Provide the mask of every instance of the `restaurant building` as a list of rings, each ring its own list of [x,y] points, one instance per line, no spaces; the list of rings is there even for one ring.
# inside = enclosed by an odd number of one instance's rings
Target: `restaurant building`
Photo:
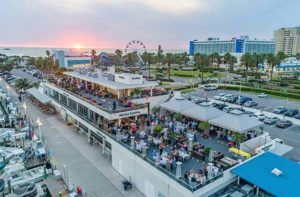
[[[148,197],[192,197],[221,196],[215,192],[220,191],[236,181],[238,177],[230,171],[253,156],[268,150],[276,149],[276,145],[267,133],[262,132],[248,140],[242,142],[244,149],[236,152],[237,148],[226,141],[212,137],[206,138],[196,132],[185,129],[180,130],[182,120],[176,122],[176,129],[171,132],[164,127],[159,136],[154,130],[146,130],[155,126],[157,121],[163,120],[163,116],[168,114],[172,116],[169,111],[180,113],[186,116],[181,120],[190,118],[194,121],[207,121],[219,128],[223,127],[228,130],[244,133],[261,127],[261,123],[253,120],[249,121],[246,117],[232,114],[241,126],[243,121],[248,123],[235,129],[226,121],[229,117],[224,113],[215,111],[210,106],[201,106],[187,100],[172,97],[166,92],[158,87],[156,82],[146,80],[140,75],[124,73],[115,73],[111,67],[108,71],[80,69],[69,72],[65,72],[63,77],[46,81],[42,85],[42,92],[50,98],[57,111],[68,124],[78,126],[78,131],[86,134],[90,143],[102,148],[103,154],[108,155],[107,159],[111,161],[112,167],[126,179],[130,181],[134,186]],[[150,115],[150,109],[156,106],[161,106],[160,115]],[[146,127],[141,126],[150,118],[151,124]],[[177,135],[175,145],[172,135]],[[176,156],[172,157],[173,152],[178,152]],[[138,130],[133,125],[140,125]],[[126,132],[123,127],[130,127]],[[249,154],[240,154],[247,151]],[[202,150],[209,148],[208,152]],[[234,160],[232,154],[237,156]],[[131,124],[126,126],[127,121]]]

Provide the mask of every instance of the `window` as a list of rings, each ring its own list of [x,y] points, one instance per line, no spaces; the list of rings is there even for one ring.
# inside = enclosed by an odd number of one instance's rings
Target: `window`
[[[80,123],[79,124],[79,128],[86,132],[87,134],[88,132],[88,128],[84,125]]]
[[[77,103],[73,100],[69,98],[69,107],[72,109],[77,111]]]
[[[57,100],[59,100],[59,93],[57,91],[53,90],[53,97]]]
[[[61,102],[66,105],[67,105],[67,97],[65,95],[61,94],[60,97]]]
[[[78,111],[80,114],[86,116],[84,117],[88,117],[88,108],[78,103]]]

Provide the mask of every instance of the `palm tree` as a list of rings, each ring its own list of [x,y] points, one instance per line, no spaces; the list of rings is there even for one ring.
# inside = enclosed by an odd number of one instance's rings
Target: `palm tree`
[[[171,67],[171,65],[174,61],[174,57],[172,53],[167,53],[164,58],[164,64],[165,62],[168,66],[167,73],[168,71],[168,79],[170,82]]]
[[[15,87],[20,90],[22,89],[26,89],[29,85],[29,83],[27,79],[25,78],[19,78],[21,79],[17,79],[15,83]]]
[[[248,53],[243,54],[241,58],[241,62],[244,67],[244,71],[246,72],[244,72],[246,77],[246,81],[248,81],[248,69],[251,64],[251,60],[252,62],[251,58],[252,58],[251,54],[247,52]]]
[[[267,63],[270,67],[271,65],[271,71],[270,78],[272,81],[274,67],[279,64],[280,64],[280,60],[273,54],[268,54],[267,57]]]
[[[295,56],[297,60],[300,60],[300,53],[297,53]]]
[[[235,56],[231,56],[231,58],[229,60],[229,70],[232,71],[234,70],[234,64],[238,63],[237,62],[237,58]]]
[[[233,138],[234,142],[236,143],[236,147],[239,149],[240,149],[239,146],[241,142],[243,142],[244,139],[244,135],[240,133],[234,133]]]
[[[208,58],[206,54],[202,54],[198,53],[194,55],[194,59],[197,64],[198,68],[201,72],[201,82],[203,85],[203,81],[204,73],[203,74],[204,67],[208,66],[209,62]]]
[[[232,55],[231,54],[227,52],[224,56],[224,61],[226,62],[226,66],[228,70],[228,66],[230,63],[230,59],[231,61]]]
[[[45,52],[48,58],[50,58],[50,52],[51,51],[47,50]]]
[[[180,54],[181,63],[182,61],[185,66],[189,60],[189,58],[187,52],[184,52]]]
[[[146,51],[142,54],[142,58],[144,62],[148,65],[148,76],[150,79],[151,75],[151,64],[153,63],[154,55],[153,53],[149,53]]]
[[[281,63],[287,56],[283,53],[285,52],[279,51],[276,55],[276,56]]]
[[[96,50],[92,49],[90,53],[91,53],[92,58],[91,59],[91,64],[94,65],[95,65],[97,61],[96,58]]]
[[[163,51],[161,45],[158,46],[157,59],[158,63],[161,63],[163,59]]]
[[[123,53],[120,49],[116,49],[115,52],[116,57],[118,66],[122,65],[121,64],[121,60],[122,60]]]

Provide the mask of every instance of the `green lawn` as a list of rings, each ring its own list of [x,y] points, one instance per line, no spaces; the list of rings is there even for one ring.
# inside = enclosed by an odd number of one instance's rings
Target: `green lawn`
[[[199,78],[197,77],[201,76],[201,72],[199,71],[193,71],[177,70],[171,70],[171,75],[177,76],[188,77]],[[215,77],[224,77],[225,74],[223,72],[217,73],[204,72],[203,75],[204,78]]]

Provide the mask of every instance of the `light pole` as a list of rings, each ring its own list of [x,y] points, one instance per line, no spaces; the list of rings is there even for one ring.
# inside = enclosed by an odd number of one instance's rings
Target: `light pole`
[[[42,122],[41,122],[39,117],[38,116],[37,123],[39,127],[39,137],[42,142],[42,137],[41,130]]]
[[[10,89],[9,85],[6,86],[8,95],[10,98],[10,94],[9,89]]]
[[[26,109],[27,111],[27,106],[25,102],[23,104],[25,116],[26,116],[26,111],[27,113]]]

